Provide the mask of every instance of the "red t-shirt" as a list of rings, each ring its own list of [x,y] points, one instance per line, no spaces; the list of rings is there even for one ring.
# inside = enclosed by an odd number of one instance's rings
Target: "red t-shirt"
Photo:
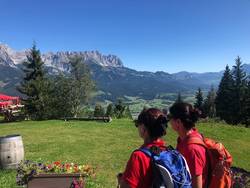
[[[152,172],[152,168],[150,164],[150,158],[142,152],[140,151],[136,151],[132,153],[128,162],[125,170],[122,177],[125,182],[132,188],[150,188],[152,185],[152,179],[153,181]],[[162,140],[158,140],[146,145],[142,145],[141,148],[147,147],[148,148],[153,147],[151,146],[156,146],[161,148],[165,146],[165,142]]]
[[[201,136],[197,129],[193,128],[193,132],[187,137],[182,140],[179,138],[178,137],[177,144],[177,149],[185,158],[189,167],[192,177],[202,175],[203,187],[205,187],[207,179],[208,173],[208,163],[206,159],[206,151],[205,147],[202,146],[197,144],[187,144],[188,138],[191,137],[197,137],[201,138]]]

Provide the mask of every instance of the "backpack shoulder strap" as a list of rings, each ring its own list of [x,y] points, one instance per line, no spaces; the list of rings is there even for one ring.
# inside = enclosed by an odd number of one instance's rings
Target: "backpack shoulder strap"
[[[159,154],[163,151],[165,151],[173,149],[173,147],[171,146],[165,147],[167,146],[162,146],[161,148],[157,146],[153,146],[150,148],[145,147],[135,150],[136,151],[140,151],[147,155],[148,156],[152,158],[154,155],[158,155]]]
[[[207,146],[204,141],[203,137],[191,136],[187,139],[187,144],[196,144],[204,146],[206,149],[207,147]]]
[[[210,157],[208,153],[208,148],[206,144],[205,143],[203,135],[201,135],[201,137],[194,136],[190,136],[187,141],[187,144],[197,144],[203,146],[206,150],[206,158],[208,161],[208,172],[211,172],[211,161]],[[208,173],[207,178],[206,186],[204,186],[208,188],[209,187],[209,183],[211,179],[211,173]]]
[[[141,151],[142,152],[151,158],[153,154],[151,152],[148,148],[141,148],[135,151]]]

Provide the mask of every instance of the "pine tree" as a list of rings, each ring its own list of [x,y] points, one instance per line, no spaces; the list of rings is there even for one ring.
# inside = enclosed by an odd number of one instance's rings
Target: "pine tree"
[[[94,117],[101,117],[105,115],[105,113],[104,109],[100,104],[96,104],[94,112]]]
[[[246,127],[249,127],[250,125],[250,76],[249,78],[247,88],[246,93],[245,91],[244,101],[244,105],[242,110],[243,114],[242,115],[243,119],[242,117],[242,123],[246,125]]]
[[[94,88],[94,83],[90,76],[90,73],[87,67],[83,62],[81,58],[74,57],[70,61],[71,66],[72,66],[71,70],[71,74],[67,76],[62,74],[55,76],[51,79],[51,88],[48,88],[47,91],[50,97],[49,102],[50,102],[49,107],[51,108],[47,110],[51,113],[48,114],[49,118],[59,118],[76,116],[82,114],[84,109],[86,114],[87,109],[83,107],[89,102],[90,95]],[[89,116],[90,114],[89,110],[88,112]]]
[[[70,60],[71,67],[72,65],[71,74],[71,86],[70,99],[72,102],[72,113],[75,117],[80,113],[82,105],[87,104],[91,96],[91,94],[95,88],[95,84],[91,78],[90,72],[87,66],[80,57],[75,57]]]
[[[124,116],[124,118],[132,119],[132,115],[129,107],[128,105],[125,109]]]
[[[207,96],[204,102],[204,111],[205,115],[211,118],[214,118],[216,115],[216,107],[215,105],[216,93],[213,86],[211,86],[211,88],[207,95]]]
[[[227,65],[224,72],[223,76],[218,87],[217,93],[215,101],[216,107],[216,115],[227,122],[227,123],[232,124],[233,122],[233,100],[234,96],[233,89],[234,81],[230,70],[228,65]]]
[[[178,95],[176,100],[175,103],[179,103],[183,102],[182,97],[180,92],[178,92]]]
[[[114,113],[113,105],[111,102],[107,107],[106,112],[106,116],[108,116],[113,117]]]
[[[49,101],[48,118],[51,119],[63,118],[68,117],[72,117],[73,115],[72,110],[73,102],[71,98],[71,91],[72,87],[71,84],[71,79],[69,78],[64,75],[60,74],[50,79],[51,85],[50,83],[50,87],[47,88],[48,95],[50,96]]]
[[[35,44],[34,43],[27,57],[27,61],[24,61],[23,64],[24,67],[23,70],[25,74],[24,78],[19,87],[17,88],[19,92],[25,95],[25,96],[22,102],[24,104],[25,112],[31,119],[45,119],[44,115],[46,111],[46,106],[47,100],[48,98],[46,89],[49,87],[49,83],[46,79],[45,77],[45,73],[43,69],[43,65],[44,63],[41,58],[40,51],[37,49]]]
[[[194,104],[194,107],[202,111],[203,111],[203,94],[200,87],[199,89],[198,87],[198,91],[196,93],[196,97],[195,95],[196,101]]]
[[[233,67],[233,80],[234,78],[233,92],[235,95],[235,97],[233,99],[233,115],[234,113],[233,120],[233,124],[237,124],[241,122],[241,121],[244,117],[243,116],[244,112],[243,111],[245,103],[244,105],[244,103],[245,97],[244,97],[247,91],[246,73],[244,71],[242,65],[241,58],[238,56],[235,60],[235,64]]]
[[[121,99],[119,99],[117,103],[116,105],[115,103],[114,114],[116,118],[123,118],[124,116],[125,109],[126,107],[123,103]]]

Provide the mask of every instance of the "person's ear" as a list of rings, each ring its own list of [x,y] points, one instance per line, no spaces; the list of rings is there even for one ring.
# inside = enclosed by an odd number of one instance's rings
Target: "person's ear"
[[[147,130],[146,129],[144,125],[142,125],[142,128],[141,126],[143,134],[145,134]]]
[[[180,119],[176,119],[176,123],[179,124],[181,123],[181,120]]]
[[[143,125],[141,126],[142,132],[142,133],[145,137],[146,134],[148,134],[148,132],[145,126]]]
[[[176,119],[177,130],[178,129],[180,129],[182,125],[182,123],[180,119]]]

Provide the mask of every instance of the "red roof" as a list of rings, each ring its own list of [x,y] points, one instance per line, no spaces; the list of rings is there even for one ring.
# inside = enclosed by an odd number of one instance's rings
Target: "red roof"
[[[5,95],[0,93],[0,100],[4,101],[13,100],[18,100],[19,98],[20,97],[16,97]]]

